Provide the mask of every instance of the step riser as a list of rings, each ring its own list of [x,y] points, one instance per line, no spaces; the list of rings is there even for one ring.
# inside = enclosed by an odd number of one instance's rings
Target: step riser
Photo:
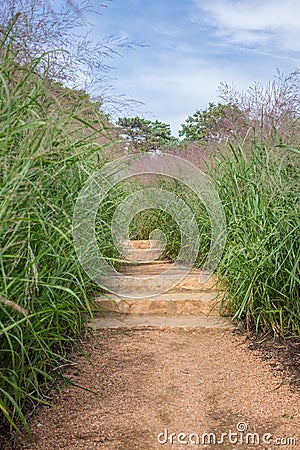
[[[202,315],[219,315],[220,299],[212,301],[202,300],[157,300],[149,299],[127,300],[121,299],[115,302],[106,299],[104,300],[98,300],[97,303],[102,310],[112,312],[112,311],[124,314],[147,314],[152,315],[156,314],[171,315],[177,314]]]
[[[123,257],[130,261],[139,262],[143,262],[145,263],[150,262],[156,260],[160,257],[161,253],[161,249],[157,249],[157,248],[138,250],[134,249],[129,249],[123,248],[122,251]]]
[[[112,289],[125,291],[144,290],[146,285],[148,291],[160,291],[164,292],[168,289],[168,292],[188,292],[186,291],[201,292],[216,291],[221,288],[220,283],[219,284],[214,276],[200,283],[199,280],[199,276],[189,276],[178,283],[178,279],[174,276],[169,276],[169,277],[161,275],[161,276],[145,278],[131,278],[127,276],[122,278],[114,277],[107,280],[106,285],[107,287],[111,286]],[[169,288],[171,284],[172,288]]]

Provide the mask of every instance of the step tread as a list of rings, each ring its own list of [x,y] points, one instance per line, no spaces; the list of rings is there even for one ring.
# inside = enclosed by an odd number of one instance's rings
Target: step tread
[[[207,328],[216,328],[220,329],[233,330],[235,327],[231,320],[225,317],[186,315],[144,315],[132,314],[108,313],[103,316],[95,316],[94,320],[89,323],[89,326],[94,329],[105,329],[109,328],[130,330],[135,329],[157,329],[180,328],[192,329]]]
[[[178,275],[165,275],[161,274],[153,275],[141,275],[139,274],[135,276],[126,274],[126,277],[118,276],[112,276],[106,279],[106,286],[115,292],[126,292],[125,297],[129,291],[130,292],[153,291],[153,295],[160,292],[183,292],[181,293],[190,292],[204,292],[209,291],[209,292],[221,290],[222,286],[215,276],[211,276],[208,279],[206,273],[202,276],[198,274],[189,275],[185,277]]]
[[[172,268],[176,271],[183,271],[185,267],[180,265],[174,266],[173,262],[169,262],[164,260],[160,260],[158,261],[154,261],[150,263],[145,263],[141,265],[140,264],[136,265],[128,264],[122,267],[122,273],[129,275],[131,271],[133,275],[141,274],[141,272],[145,272],[144,274],[146,275],[155,273],[159,274],[162,272]],[[195,268],[192,268],[189,272],[188,276],[191,275],[199,275],[203,270]],[[208,274],[208,271],[203,271],[206,274]]]

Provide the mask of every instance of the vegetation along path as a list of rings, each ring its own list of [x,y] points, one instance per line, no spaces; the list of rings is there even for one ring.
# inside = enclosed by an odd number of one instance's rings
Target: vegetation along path
[[[128,278],[128,290],[126,298],[115,298],[115,304],[99,298],[102,307],[107,309],[104,320],[100,314],[92,325],[96,331],[98,339],[87,342],[84,349],[90,358],[90,362],[80,354],[66,375],[74,382],[62,390],[62,394],[54,394],[55,408],[41,407],[30,423],[34,440],[24,437],[19,441],[18,448],[34,448],[40,450],[72,450],[77,449],[138,450],[182,448],[249,449],[297,449],[300,445],[300,404],[299,391],[284,383],[280,364],[263,361],[259,352],[250,350],[242,334],[226,319],[217,316],[216,294],[220,292],[220,287],[212,277],[203,283],[195,269],[183,280],[165,294],[149,297],[151,291],[159,282],[161,288],[167,280],[162,273],[167,269],[167,263],[157,262],[152,264],[130,265],[124,269]],[[143,290],[145,298],[133,299],[135,289]],[[136,247],[143,248],[146,241],[136,242]],[[153,282],[154,275],[159,275],[158,281]],[[145,254],[154,250],[145,248]]]

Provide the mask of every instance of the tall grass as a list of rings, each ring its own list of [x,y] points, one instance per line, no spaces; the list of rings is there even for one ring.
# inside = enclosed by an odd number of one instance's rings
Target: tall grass
[[[5,425],[18,430],[22,423],[29,432],[25,412],[30,402],[45,401],[43,394],[45,385],[55,378],[67,356],[70,345],[86,332],[85,316],[91,313],[90,302],[86,292],[88,281],[77,260],[71,237],[71,222],[76,196],[90,172],[99,166],[98,157],[99,145],[93,144],[93,138],[98,129],[102,129],[100,116],[94,117],[89,128],[87,121],[84,126],[92,132],[81,133],[82,121],[62,109],[58,120],[56,105],[60,100],[52,95],[51,84],[36,73],[37,59],[22,66],[17,64],[7,32],[0,44],[1,69],[0,74],[0,258],[0,428]],[[98,119],[98,128],[94,123]]]
[[[300,228],[299,213],[299,189],[300,185],[299,162],[291,159],[291,155],[284,153],[278,148],[269,150],[263,147],[253,146],[251,154],[246,155],[240,146],[235,147],[230,146],[231,154],[219,159],[217,168],[213,174],[226,212],[228,238],[225,252],[218,268],[219,274],[227,279],[228,293],[225,300],[226,307],[236,318],[245,320],[248,325],[268,331],[270,330],[283,335],[287,333],[300,334],[300,278],[299,269],[300,251],[299,232]]]

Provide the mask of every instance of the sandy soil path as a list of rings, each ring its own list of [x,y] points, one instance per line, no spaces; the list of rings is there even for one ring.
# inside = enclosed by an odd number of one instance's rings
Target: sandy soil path
[[[107,450],[196,449],[238,450],[243,449],[300,449],[300,391],[294,391],[287,385],[281,385],[282,375],[280,368],[263,361],[257,352],[249,350],[243,336],[222,330],[158,330],[125,332],[107,331],[98,332],[100,347],[90,342],[86,349],[91,356],[93,367],[81,356],[76,365],[69,374],[73,381],[93,390],[98,394],[69,386],[63,389],[61,396],[55,395],[55,408],[41,407],[31,423],[34,441],[23,440],[19,448],[33,448],[39,450],[49,450],[100,449]]]

